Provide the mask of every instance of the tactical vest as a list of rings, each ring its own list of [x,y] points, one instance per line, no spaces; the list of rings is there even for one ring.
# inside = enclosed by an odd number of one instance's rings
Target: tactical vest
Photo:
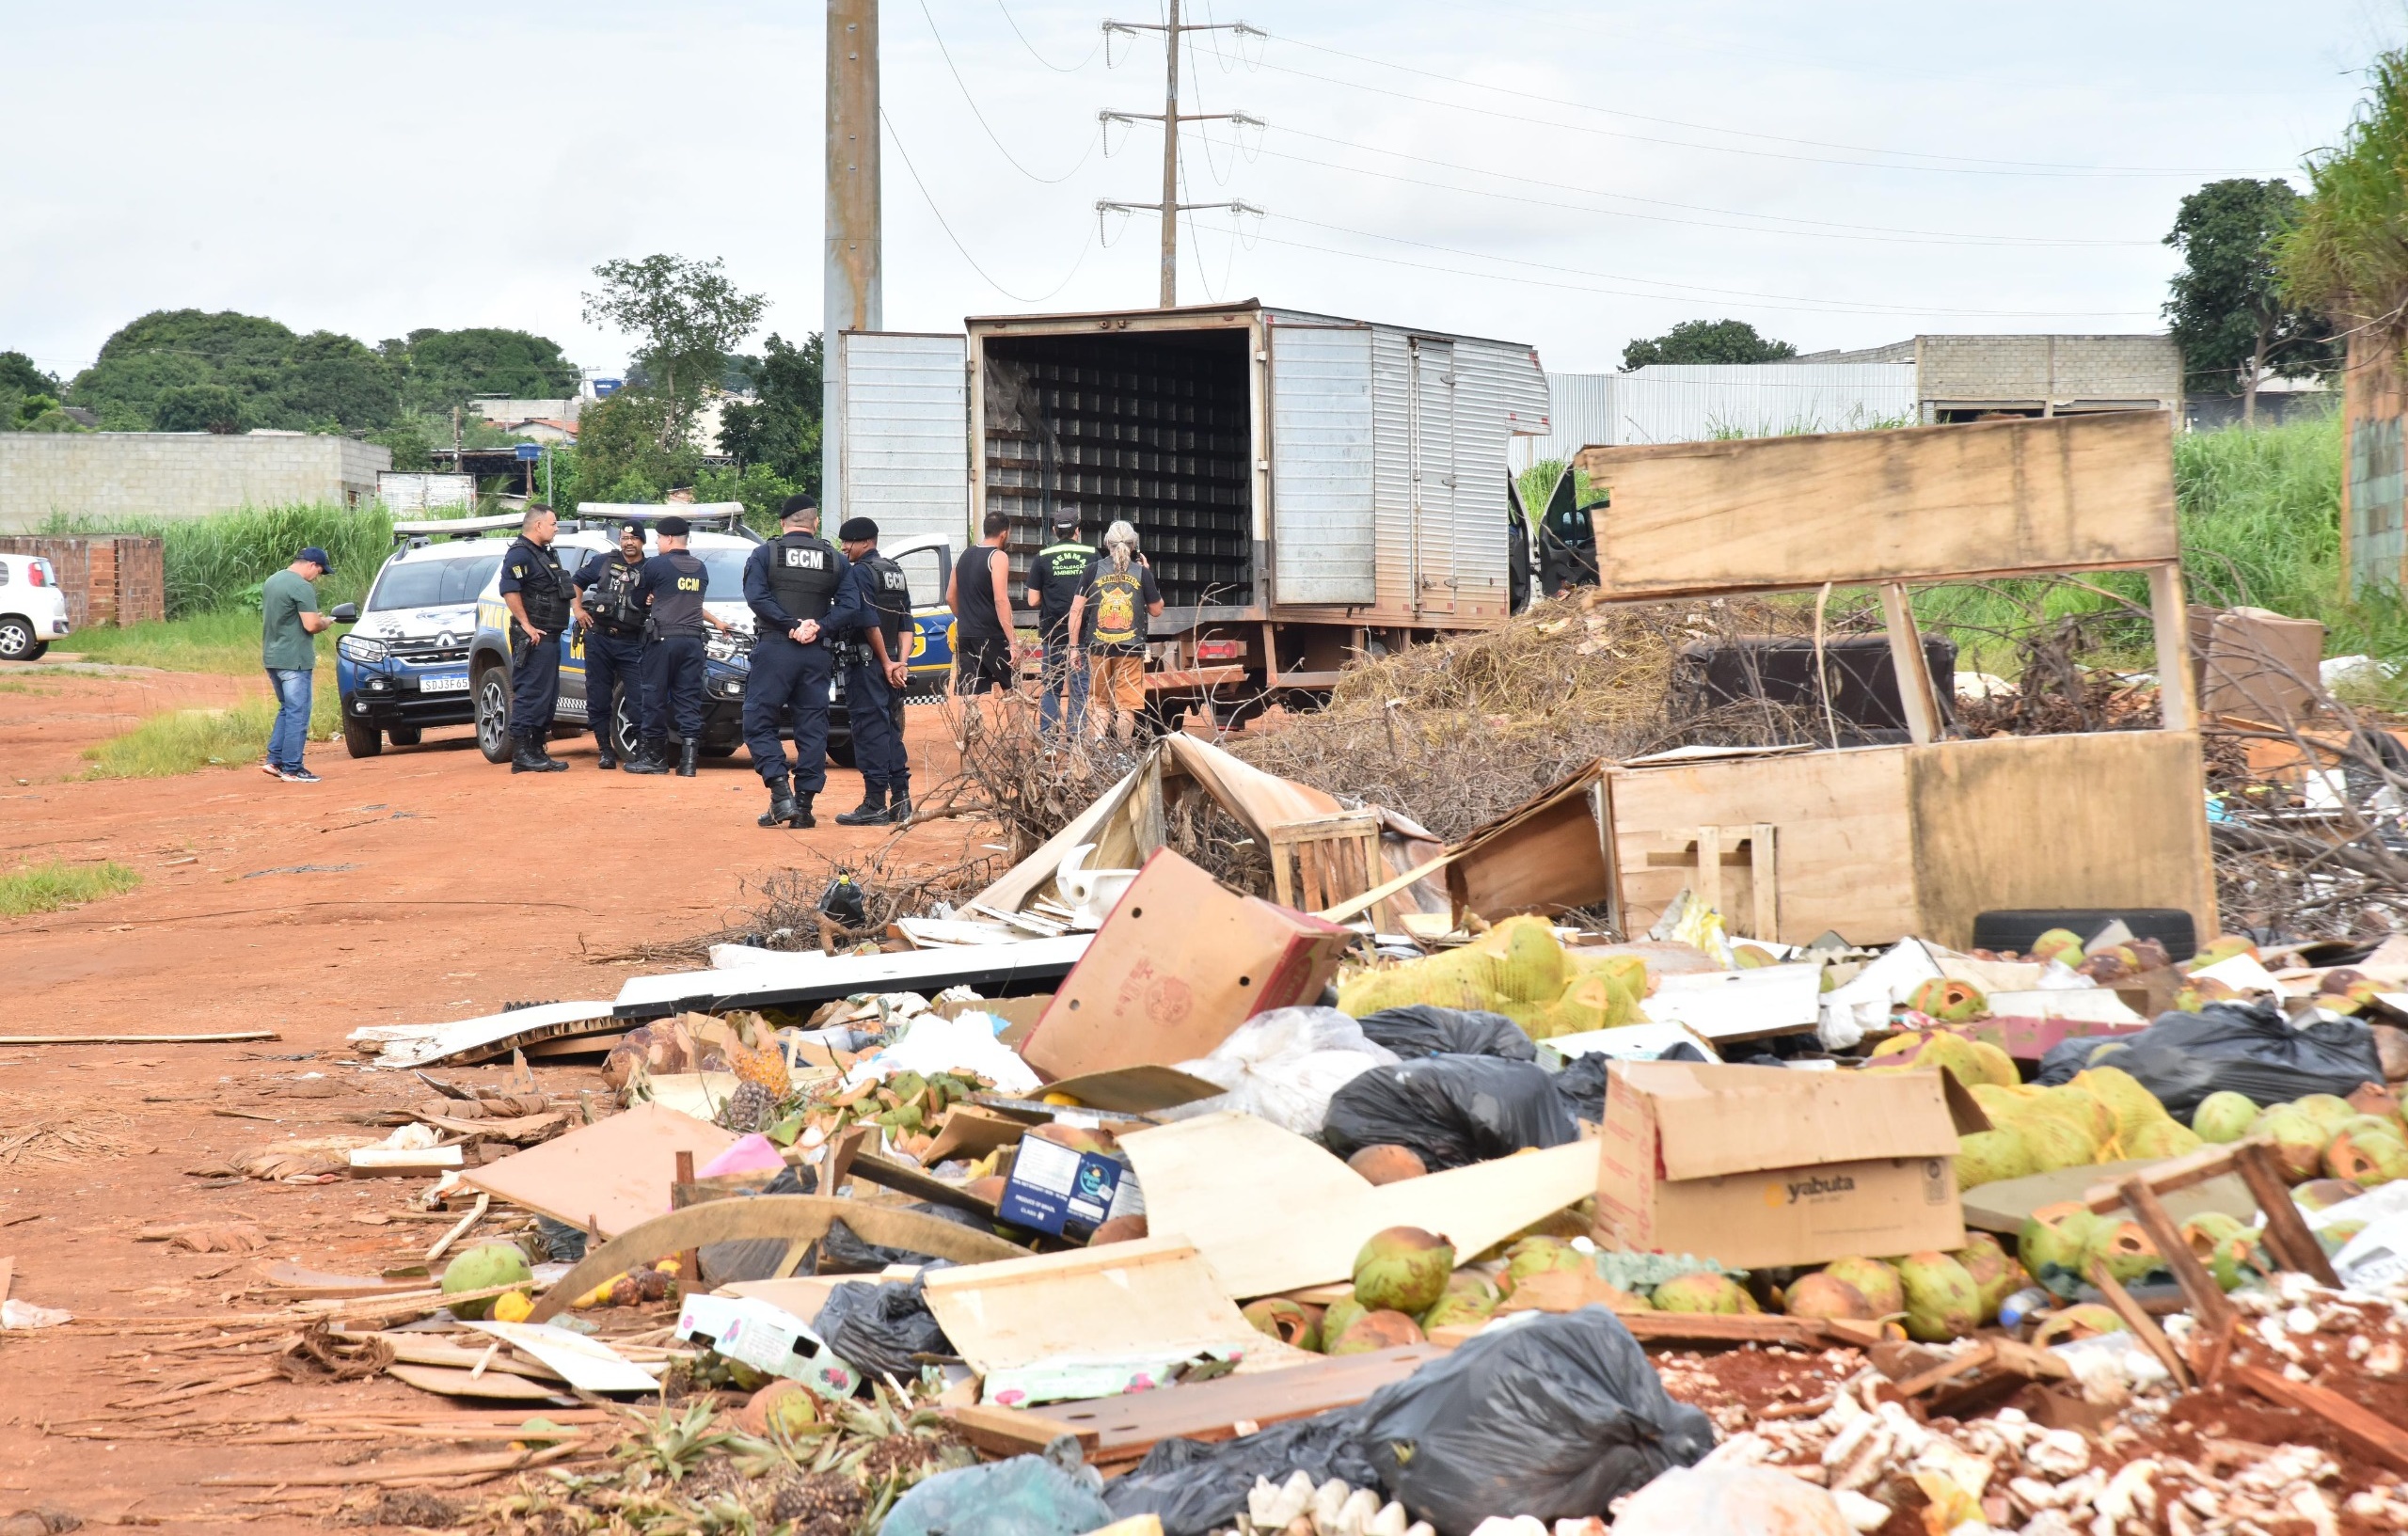
[[[879,617],[879,625],[884,636],[889,660],[908,661],[908,655],[901,649],[901,636],[911,624],[911,601],[907,575],[898,563],[875,551],[857,564],[866,568],[868,592]]]
[[[818,621],[832,610],[840,581],[836,552],[831,545],[812,534],[786,532],[768,542],[768,588],[775,602],[797,621]]]
[[[538,546],[522,537],[515,543],[505,562],[516,564],[523,557],[527,569],[521,579],[520,594],[529,625],[548,634],[564,627],[570,616],[569,583],[560,566],[558,556],[548,546]]]
[[[641,633],[645,618],[644,607],[635,600],[634,593],[642,573],[642,563],[628,564],[622,556],[614,555],[605,560],[602,574],[589,589],[586,606],[589,615],[606,634],[626,638]]]
[[[667,587],[656,590],[651,602],[651,617],[654,630],[662,637],[699,635],[706,627],[704,614],[708,580],[707,567],[702,560],[686,550],[676,550],[656,558],[666,562],[675,575]]]

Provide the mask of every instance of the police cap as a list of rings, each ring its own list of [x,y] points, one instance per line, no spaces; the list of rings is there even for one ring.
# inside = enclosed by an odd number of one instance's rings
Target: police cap
[[[690,524],[683,517],[673,515],[659,519],[655,528],[659,534],[671,537],[685,537],[689,533]]]
[[[871,518],[856,516],[846,520],[838,530],[839,543],[875,542],[879,536],[879,528]]]

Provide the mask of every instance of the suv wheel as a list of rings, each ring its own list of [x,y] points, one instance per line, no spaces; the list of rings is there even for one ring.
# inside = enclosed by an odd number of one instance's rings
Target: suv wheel
[[[349,756],[355,759],[372,757],[381,753],[383,739],[380,730],[372,724],[346,717],[342,724],[343,740]]]
[[[512,701],[509,673],[506,668],[496,663],[478,674],[474,684],[476,738],[480,751],[489,763],[501,764],[511,761],[512,753],[509,722]]]
[[[47,643],[37,636],[30,621],[17,616],[0,617],[0,660],[36,660],[47,650]]]

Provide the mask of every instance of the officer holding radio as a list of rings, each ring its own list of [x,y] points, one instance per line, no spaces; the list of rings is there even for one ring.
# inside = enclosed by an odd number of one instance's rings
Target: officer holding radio
[[[781,508],[782,533],[752,550],[744,566],[743,589],[757,624],[744,705],[745,738],[750,755],[769,794],[769,809],[757,821],[761,827],[814,828],[813,801],[825,785],[825,762],[832,658],[821,624],[832,617],[848,566],[844,555],[818,536],[819,508],[808,495],[789,497]],[[779,733],[781,712],[792,710],[795,760],[792,780]]]
[[[622,526],[616,551],[591,555],[576,576],[588,623],[584,646],[587,714],[597,744],[599,769],[616,769],[615,699],[619,689],[626,689],[628,715],[641,730],[645,715],[642,678],[645,605],[636,594],[645,558],[642,530],[637,523]]]

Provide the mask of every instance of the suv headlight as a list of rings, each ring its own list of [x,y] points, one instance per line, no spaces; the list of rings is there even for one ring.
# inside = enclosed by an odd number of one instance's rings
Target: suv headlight
[[[712,659],[726,661],[749,655],[752,644],[752,635],[739,630],[723,633],[716,631],[707,637],[705,645],[706,657]]]
[[[388,648],[383,641],[363,638],[355,633],[343,636],[338,642],[338,652],[341,657],[356,663],[372,663],[386,659]]]

